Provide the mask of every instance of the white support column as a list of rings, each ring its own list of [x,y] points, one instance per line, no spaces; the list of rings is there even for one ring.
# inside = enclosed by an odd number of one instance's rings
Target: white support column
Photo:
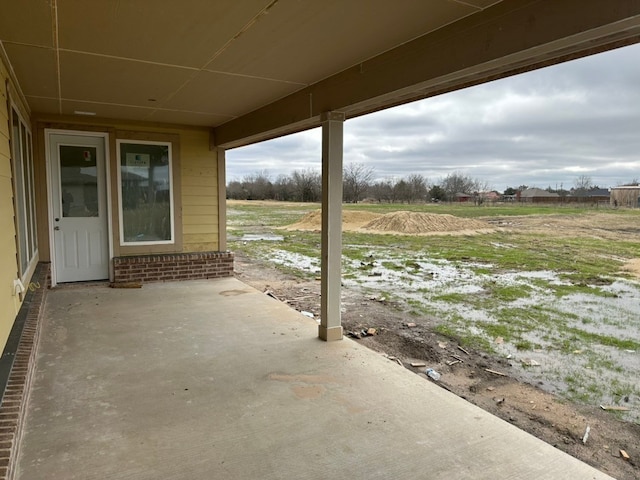
[[[218,193],[218,251],[226,251],[227,247],[226,218],[226,149],[219,147],[216,148],[217,156],[217,171]]]
[[[326,341],[341,340],[343,333],[341,323],[341,267],[342,245],[342,202],[343,152],[343,132],[344,114],[337,112],[327,112],[322,115],[322,222],[321,245],[321,323],[319,327],[319,337]]]

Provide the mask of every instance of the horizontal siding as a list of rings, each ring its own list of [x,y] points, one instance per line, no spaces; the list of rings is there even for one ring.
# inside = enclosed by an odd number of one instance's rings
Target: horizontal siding
[[[192,245],[199,244],[208,244],[208,250],[212,250],[211,243],[211,235],[209,234],[190,233],[183,236],[183,242],[188,243]],[[217,246],[217,238],[215,243]]]
[[[183,238],[183,251],[190,252],[218,250],[218,197],[217,152],[209,150],[209,131],[182,131],[181,136],[181,171]]]
[[[4,348],[5,343],[14,322],[17,311],[20,306],[18,299],[12,295],[13,289],[13,280],[17,278],[18,272],[16,252],[12,181],[11,177],[9,139],[9,129],[6,106],[7,98],[6,84],[7,72],[0,59],[0,110],[0,151],[0,347]]]
[[[10,147],[8,138],[5,136],[4,132],[0,132],[0,177],[4,177],[11,178],[12,174],[10,158]]]
[[[182,173],[183,176],[182,187],[188,191],[192,188],[196,187],[200,187],[211,188],[213,193],[217,192],[217,178],[208,176],[185,176],[183,171]]]
[[[183,210],[183,225],[193,225],[191,226],[200,225],[216,225],[216,229],[218,224],[218,219],[217,215],[213,216],[214,215],[187,215]]]
[[[184,217],[189,216],[215,216],[217,222],[218,210],[217,205],[186,205],[183,201],[183,207],[182,212]]]
[[[199,206],[204,207],[213,208],[217,209],[218,205],[218,197],[208,196],[184,195],[182,197],[182,202],[183,208],[189,206]]]
[[[183,225],[183,234],[190,234],[194,233],[199,234],[211,234],[210,241],[214,241],[217,245],[217,236],[218,230],[217,225],[209,225],[200,224],[196,225]]]
[[[217,167],[213,166],[205,167],[206,166],[199,167],[192,166],[188,167],[182,168],[182,172],[183,176],[188,177],[212,177],[217,179]],[[207,160],[207,163],[210,163],[210,160]]]
[[[183,181],[183,197],[189,196],[206,197],[215,197],[217,205],[217,188],[213,186],[185,186],[185,182]]]

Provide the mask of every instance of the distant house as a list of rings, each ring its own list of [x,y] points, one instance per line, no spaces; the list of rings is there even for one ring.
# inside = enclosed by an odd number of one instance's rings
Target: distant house
[[[492,202],[496,202],[500,200],[502,196],[496,191],[490,191],[488,192],[480,192],[479,196],[483,201]]]
[[[612,187],[610,194],[610,204],[615,207],[619,206],[635,208],[640,207],[640,186],[636,185],[637,186],[628,186]]]
[[[519,192],[518,197],[519,201],[525,203],[558,203],[561,197],[556,193],[549,192],[549,191],[537,188],[529,188]]]
[[[461,203],[469,202],[472,198],[472,196],[464,193],[456,193],[455,196],[456,202]]]
[[[591,203],[608,203],[610,200],[610,191],[607,189],[598,188],[594,188],[587,191],[584,196],[587,201]]]

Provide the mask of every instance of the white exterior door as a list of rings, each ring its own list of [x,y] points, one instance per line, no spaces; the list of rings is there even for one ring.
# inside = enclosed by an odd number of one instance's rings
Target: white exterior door
[[[55,283],[109,279],[109,255],[105,155],[105,138],[92,136],[49,134],[49,145],[51,173],[52,233],[54,252],[54,261]]]

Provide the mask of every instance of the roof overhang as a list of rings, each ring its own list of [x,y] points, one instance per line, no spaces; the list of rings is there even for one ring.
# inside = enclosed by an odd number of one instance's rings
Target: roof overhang
[[[633,0],[493,0],[331,0],[311,2],[288,0],[247,0],[124,2],[105,0],[25,0],[3,4],[0,20],[0,52],[7,60],[24,101],[36,115],[67,117],[83,112],[94,113],[96,118],[212,127],[212,146],[235,147],[318,126],[322,112],[339,111],[349,118],[502,77],[640,41],[640,2]]]

